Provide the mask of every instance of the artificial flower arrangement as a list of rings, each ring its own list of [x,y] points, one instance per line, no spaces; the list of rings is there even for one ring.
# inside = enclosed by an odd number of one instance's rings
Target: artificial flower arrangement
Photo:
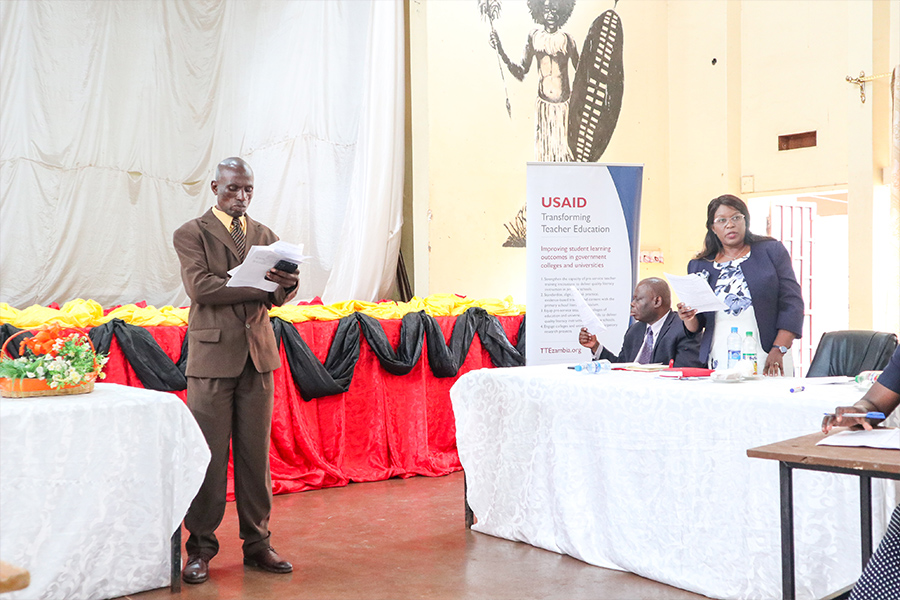
[[[0,394],[9,397],[20,397],[87,393],[93,390],[94,381],[98,378],[103,379],[105,375],[102,370],[109,357],[96,352],[88,336],[77,330],[63,328],[57,322],[40,328],[33,337],[22,340],[19,345],[19,358],[12,358],[6,354],[6,345],[25,330],[10,337],[0,352]]]

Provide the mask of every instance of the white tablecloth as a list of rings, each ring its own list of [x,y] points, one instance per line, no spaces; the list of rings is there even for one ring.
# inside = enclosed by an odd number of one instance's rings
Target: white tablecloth
[[[812,386],[808,381],[772,378],[738,383],[718,383],[707,380],[662,380],[652,374],[622,372],[583,374],[557,366],[475,370],[462,376],[450,391],[456,422],[458,451],[467,479],[468,501],[478,521],[473,530],[563,553],[602,567],[620,569],[714,598],[781,598],[779,476],[777,461],[747,458],[746,449],[816,432],[825,411],[854,402],[862,394],[852,385]],[[821,597],[853,582],[860,574],[859,481],[855,477],[795,470],[794,478],[797,598]],[[896,484],[873,479],[875,538],[879,540],[900,494]],[[806,383],[806,392],[789,393],[789,387]]]
[[[203,480],[210,453],[200,430],[184,403],[176,395],[110,384],[97,384],[91,394],[21,399],[0,398],[0,559],[28,570],[32,580],[29,588],[2,596],[6,600],[48,598],[54,600],[108,598],[169,585],[171,568],[170,540]]]

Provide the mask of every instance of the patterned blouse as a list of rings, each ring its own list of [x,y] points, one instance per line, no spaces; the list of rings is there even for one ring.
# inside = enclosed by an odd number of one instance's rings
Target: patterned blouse
[[[748,285],[745,279],[740,265],[751,256],[749,251],[745,256],[729,261],[714,263],[716,269],[720,270],[714,292],[717,297],[724,302],[727,307],[725,312],[735,317],[752,305],[752,301]]]

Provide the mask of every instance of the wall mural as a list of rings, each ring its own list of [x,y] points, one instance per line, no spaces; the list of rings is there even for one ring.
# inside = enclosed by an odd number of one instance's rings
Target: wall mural
[[[538,80],[535,114],[534,160],[549,162],[594,162],[599,160],[611,140],[621,108],[624,86],[623,49],[623,32],[621,20],[614,7],[596,18],[589,29],[580,55],[573,35],[561,30],[574,10],[575,0],[527,0],[527,6],[537,27],[527,37],[521,62],[514,62],[508,57],[493,22],[500,17],[501,0],[479,0],[480,13],[491,25],[490,44],[496,51],[505,93],[507,111],[511,119],[512,109],[506,89],[504,65],[515,79],[522,82],[535,62]],[[524,247],[526,214],[524,206],[513,221],[503,225],[510,234],[503,247]],[[575,72],[570,86],[569,63]]]

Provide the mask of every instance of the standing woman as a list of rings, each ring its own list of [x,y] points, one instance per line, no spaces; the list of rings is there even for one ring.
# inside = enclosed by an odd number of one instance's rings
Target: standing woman
[[[723,195],[711,201],[708,206],[704,248],[688,265],[688,273],[698,273],[706,279],[716,295],[728,308],[715,312],[700,313],[681,303],[676,306],[688,332],[696,333],[703,329],[699,358],[713,369],[727,364],[727,339],[732,327],[736,327],[742,338],[750,330],[759,347],[757,351],[759,372],[768,376],[793,375],[793,362],[790,350],[793,340],[801,337],[804,308],[800,287],[794,273],[790,256],[783,244],[773,238],[755,235],[749,231],[749,214],[746,204],[735,195]]]

